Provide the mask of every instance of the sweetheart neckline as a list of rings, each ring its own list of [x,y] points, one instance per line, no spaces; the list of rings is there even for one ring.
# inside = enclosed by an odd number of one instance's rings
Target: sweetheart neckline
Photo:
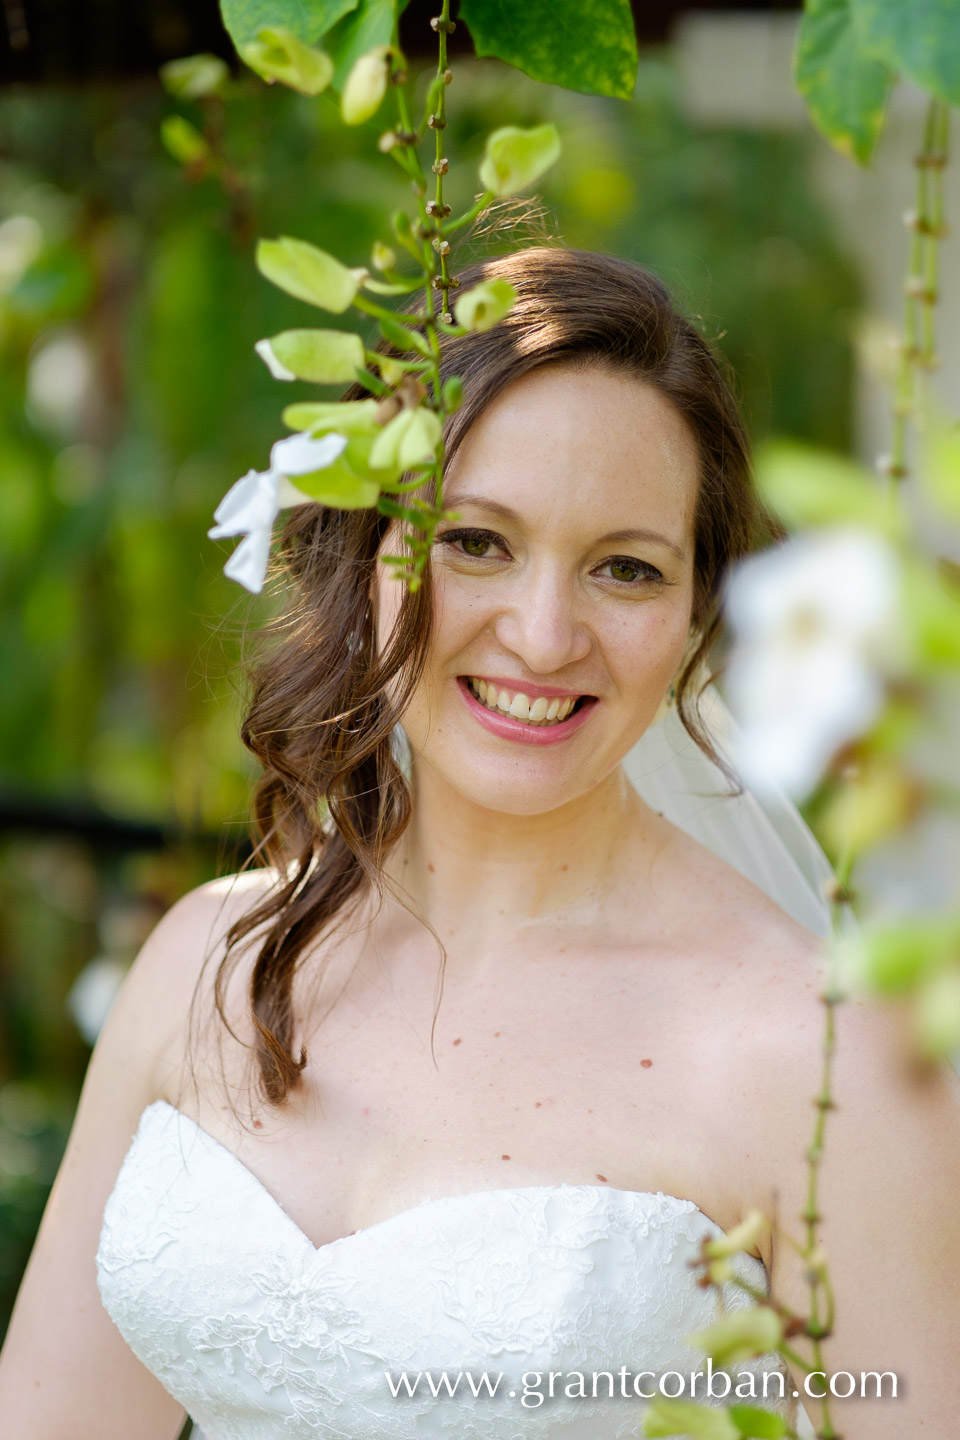
[[[316,1257],[380,1228],[400,1221],[420,1210],[467,1200],[476,1200],[481,1196],[501,1197],[521,1193],[558,1193],[564,1190],[588,1191],[646,1200],[660,1199],[682,1207],[690,1207],[722,1237],[727,1233],[693,1201],[667,1194],[661,1190],[627,1190],[608,1185],[562,1182],[558,1184],[549,1184],[493,1188],[437,1197],[426,1197],[416,1204],[331,1241],[316,1245],[256,1174],[227,1146],[199,1124],[194,1118],[165,1099],[160,1097],[143,1108],[140,1119],[160,1105],[180,1120],[186,1120],[208,1145],[234,1162],[270,1205],[280,1213]],[[767,1274],[763,1259],[742,1251],[747,1260]]]

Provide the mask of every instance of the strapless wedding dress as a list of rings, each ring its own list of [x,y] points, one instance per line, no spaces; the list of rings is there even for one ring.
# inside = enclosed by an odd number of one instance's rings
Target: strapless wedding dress
[[[434,1198],[317,1249],[240,1159],[168,1101],[157,1100],[145,1109],[105,1208],[95,1265],[102,1303],[134,1353],[184,1407],[203,1440],[388,1440],[447,1436],[467,1440],[637,1440],[647,1402],[631,1393],[636,1372],[654,1372],[638,1384],[651,1392],[664,1371],[676,1370],[685,1381],[705,1364],[683,1337],[718,1318],[716,1293],[698,1286],[690,1266],[703,1236],[723,1233],[690,1199],[583,1184],[525,1186]],[[793,1385],[778,1356],[728,1365],[735,1385],[746,1370],[758,1376],[755,1403],[791,1418]],[[769,1294],[767,1271],[757,1258],[740,1254],[734,1264],[741,1277]],[[722,1296],[731,1309],[750,1303],[744,1292],[728,1282]],[[763,1371],[784,1370],[786,1401],[773,1377],[763,1397]],[[611,1372],[615,1390],[601,1373],[593,1399],[593,1373]],[[681,1382],[671,1377],[664,1388],[674,1394]],[[549,1371],[561,1372],[549,1396]],[[695,1398],[706,1398],[701,1376]]]

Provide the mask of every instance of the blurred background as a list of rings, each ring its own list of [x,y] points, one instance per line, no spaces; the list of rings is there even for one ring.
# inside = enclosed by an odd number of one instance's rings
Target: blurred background
[[[309,396],[310,386],[278,386],[252,350],[255,340],[302,320],[295,302],[262,280],[252,264],[256,237],[287,233],[311,239],[352,265],[366,263],[383,213],[409,200],[397,167],[376,151],[377,124],[346,131],[331,97],[304,98],[238,70],[214,0],[155,0],[135,6],[77,0],[0,0],[0,1331],[2,1335],[65,1141],[92,1046],[125,969],[159,916],[185,889],[242,863],[252,771],[237,737],[245,635],[267,606],[221,576],[226,547],[205,538],[218,499],[249,467],[264,469],[285,402]],[[484,134],[497,124],[557,121],[565,155],[544,182],[542,231],[572,245],[616,251],[651,266],[732,361],[753,440],[785,435],[872,459],[887,446],[888,403],[872,374],[898,316],[907,242],[899,217],[911,202],[921,99],[901,85],[874,169],[861,173],[813,133],[790,77],[796,10],[783,5],[705,8],[636,6],[642,56],[633,103],[579,96],[540,85],[499,64],[460,58],[454,35],[453,206],[470,203]],[[156,76],[162,62],[204,50],[224,56],[235,74],[221,100],[174,100]],[[163,148],[160,124],[175,113],[221,136],[222,175],[202,177]],[[946,245],[939,325],[948,336],[960,321],[957,250]],[[411,56],[432,53],[431,5],[410,4],[402,37]],[[472,257],[504,247],[504,231],[472,237]],[[956,391],[958,357],[947,354],[936,385]]]

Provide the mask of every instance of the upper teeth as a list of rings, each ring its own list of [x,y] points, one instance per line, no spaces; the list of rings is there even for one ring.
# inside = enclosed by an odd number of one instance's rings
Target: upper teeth
[[[532,699],[522,692],[512,692],[477,677],[468,677],[472,692],[488,707],[510,715],[514,718],[536,725],[549,725],[559,723],[569,715],[579,697],[560,698],[542,696]]]

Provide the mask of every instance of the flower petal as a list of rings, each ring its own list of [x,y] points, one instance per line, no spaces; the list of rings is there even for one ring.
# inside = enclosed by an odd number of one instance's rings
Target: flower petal
[[[243,540],[230,557],[224,567],[224,574],[242,585],[252,593],[260,593],[264,582],[271,540],[271,533],[269,528],[254,530]]]
[[[310,474],[331,464],[340,456],[349,441],[347,436],[333,431],[317,439],[305,431],[282,439],[273,445],[270,457],[271,469],[285,476]]]
[[[251,470],[235,483],[222,499],[214,513],[214,519],[217,523],[207,532],[209,537],[216,539],[248,532],[272,524],[277,511],[276,476],[273,471],[261,472]]]

